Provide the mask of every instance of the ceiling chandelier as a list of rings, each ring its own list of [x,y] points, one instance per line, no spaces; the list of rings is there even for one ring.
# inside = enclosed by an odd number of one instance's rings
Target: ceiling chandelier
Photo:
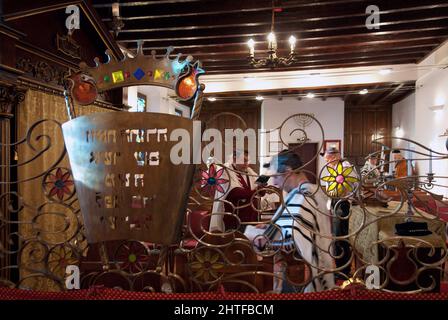
[[[277,42],[274,30],[275,12],[281,12],[283,9],[274,7],[274,3],[273,1],[272,14],[271,30],[267,37],[268,42],[268,46],[267,57],[258,59],[255,58],[255,41],[251,38],[247,43],[250,51],[249,54],[249,61],[250,65],[257,68],[264,67],[272,68],[288,66],[296,62],[295,56],[295,52],[296,38],[292,35],[289,37],[290,51],[289,55],[286,57],[281,57],[277,56]]]

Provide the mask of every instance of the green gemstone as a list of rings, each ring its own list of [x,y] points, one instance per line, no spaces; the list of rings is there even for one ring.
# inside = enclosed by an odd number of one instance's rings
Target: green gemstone
[[[104,81],[106,82],[110,82],[110,76],[106,75],[105,77],[104,75]]]
[[[130,254],[128,257],[128,259],[130,263],[134,263],[137,259],[136,255],[134,254]]]

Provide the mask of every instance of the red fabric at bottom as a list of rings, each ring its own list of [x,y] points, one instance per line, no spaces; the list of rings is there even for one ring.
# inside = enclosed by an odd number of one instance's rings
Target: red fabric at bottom
[[[224,293],[212,292],[190,293],[177,293],[173,294],[153,293],[135,292],[105,288],[95,288],[83,290],[75,290],[63,292],[47,292],[4,288],[0,288],[0,300],[448,300],[448,293],[421,293],[417,294],[395,293],[381,292],[372,290],[360,289],[353,287],[351,289],[339,290],[333,290],[316,293],[296,294],[267,294],[245,293]]]

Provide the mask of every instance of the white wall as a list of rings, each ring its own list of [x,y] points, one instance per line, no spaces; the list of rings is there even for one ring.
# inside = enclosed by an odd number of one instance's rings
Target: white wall
[[[400,128],[402,137],[403,137],[415,140],[415,94],[413,93],[401,101],[393,105],[392,114],[392,136],[400,137],[400,133],[397,129],[398,127]],[[392,140],[392,148],[403,148],[407,145],[404,141],[400,140]]]
[[[171,90],[166,88],[153,86],[131,86],[133,87],[124,88],[123,103],[128,105],[132,107],[136,107],[137,103],[137,94],[141,93],[147,96],[147,112],[175,114],[175,109],[178,109],[182,111],[184,117],[190,117],[190,108],[182,105],[169,97],[174,95],[174,92]]]
[[[281,100],[275,99],[267,99],[263,101],[261,108],[261,129],[268,130],[278,128],[289,116],[300,113],[306,113],[313,114],[315,118],[319,121],[324,130],[324,136],[326,140],[341,140],[341,152],[343,152],[344,124],[344,102],[338,98],[331,98],[324,101],[316,98],[312,99],[304,99],[300,101],[296,99],[289,98]],[[285,143],[293,143],[297,142],[297,134],[289,135],[294,129],[302,127],[292,119],[286,122],[281,134],[285,139]],[[305,128],[309,142],[315,142],[322,143],[321,132],[316,122]],[[270,152],[268,144],[268,138],[264,133],[260,140],[260,155],[268,156],[277,153],[275,150]],[[319,170],[325,163],[323,157],[319,156],[318,164]],[[267,162],[269,158],[261,158],[261,163]],[[275,139],[275,133],[273,138]]]
[[[442,69],[436,65],[448,62],[448,42],[422,61],[421,65],[430,65],[435,67],[429,72],[420,73],[420,77],[416,82],[416,90],[415,94],[398,103],[393,106],[393,127],[398,122],[403,125],[404,133],[404,137],[412,139],[438,152],[447,153],[445,145],[446,137],[440,137],[448,127],[448,69]],[[439,176],[448,176],[448,168],[446,160],[433,161],[433,172]],[[429,172],[429,161],[416,161],[420,176]],[[433,192],[448,196],[448,190],[445,188],[434,187]],[[448,179],[437,178],[437,184],[448,185]],[[443,110],[433,112],[429,107],[443,105]],[[423,156],[415,156],[420,159]]]
[[[447,153],[445,145],[446,137],[440,137],[448,127],[448,69],[433,71],[430,75],[416,82],[416,94],[415,107],[416,111],[415,132],[415,136],[417,141],[434,150],[440,152]],[[433,162],[433,170],[437,175],[448,176],[448,171],[447,160],[441,160]],[[418,166],[420,174],[427,173],[429,164],[427,161],[420,161]],[[436,105],[444,105],[444,109],[436,112],[430,110],[429,107]],[[448,197],[448,190],[435,188],[436,192],[445,194]],[[439,179],[439,183],[447,185],[448,181]]]
[[[127,87],[123,89],[123,104],[133,107],[136,107],[137,105],[137,91],[138,87],[137,86],[133,86],[131,87]]]

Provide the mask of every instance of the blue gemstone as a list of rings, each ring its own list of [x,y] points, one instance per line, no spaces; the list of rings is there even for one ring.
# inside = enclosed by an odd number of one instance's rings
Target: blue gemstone
[[[142,79],[145,75],[145,72],[140,68],[138,68],[133,74],[136,79],[138,80]]]

